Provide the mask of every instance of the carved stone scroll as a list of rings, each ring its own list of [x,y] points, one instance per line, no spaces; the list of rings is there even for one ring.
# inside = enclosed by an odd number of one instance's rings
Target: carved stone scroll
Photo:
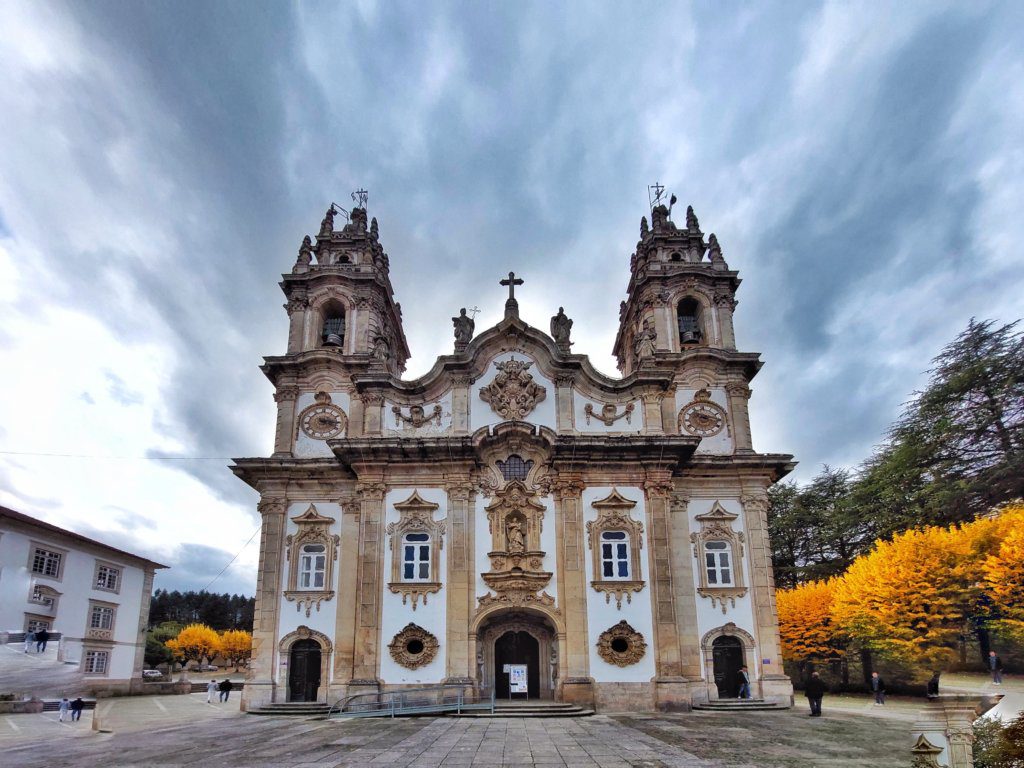
[[[631,416],[635,408],[634,403],[627,403],[621,413],[617,411],[617,406],[614,404],[603,404],[600,414],[596,413],[592,404],[588,403],[584,406],[584,411],[586,422],[589,426],[592,418],[597,419],[607,426],[611,426],[620,419],[625,418],[626,423],[631,423]]]
[[[408,416],[404,415],[400,406],[394,406],[392,409],[395,419],[396,427],[400,427],[404,424],[410,425],[414,430],[430,423],[440,426],[442,422],[442,416],[443,410],[441,404],[436,404],[429,415],[426,414],[423,406],[419,405],[410,406]]]

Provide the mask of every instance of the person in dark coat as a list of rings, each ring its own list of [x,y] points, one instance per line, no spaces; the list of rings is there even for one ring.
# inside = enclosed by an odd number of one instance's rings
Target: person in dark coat
[[[84,702],[80,696],[70,703],[71,717],[72,722],[80,720],[82,712],[84,706]]]
[[[221,703],[229,700],[229,694],[233,687],[231,681],[226,678],[219,684],[220,698]]]
[[[874,692],[875,705],[885,705],[885,696],[886,690],[884,681],[880,676],[878,672],[873,672],[870,683],[873,694]]]
[[[928,681],[926,690],[928,698],[935,698],[939,696],[940,672],[936,671]]]
[[[988,661],[989,668],[992,676],[993,685],[1001,685],[1002,681],[1002,671],[1003,667],[1001,659],[996,653],[995,651],[990,651]]]
[[[49,639],[49,632],[44,628],[36,632],[36,653],[45,652],[47,643]]]
[[[811,676],[805,686],[805,695],[809,702],[811,717],[820,717],[822,699],[828,688],[817,672],[812,672]]]

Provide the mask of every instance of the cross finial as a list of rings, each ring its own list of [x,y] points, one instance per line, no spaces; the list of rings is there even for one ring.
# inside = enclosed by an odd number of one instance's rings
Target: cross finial
[[[506,318],[511,317],[518,317],[518,304],[514,296],[514,291],[515,287],[524,283],[524,279],[516,278],[514,272],[510,271],[507,279],[502,279],[499,283],[503,286],[508,286],[509,290],[509,296],[505,306],[505,314]]]

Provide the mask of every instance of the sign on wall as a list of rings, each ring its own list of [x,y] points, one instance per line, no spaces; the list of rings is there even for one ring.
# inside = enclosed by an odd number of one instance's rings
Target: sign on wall
[[[510,664],[512,665],[507,665],[509,669],[509,683],[510,693],[519,693],[528,694],[527,665]]]

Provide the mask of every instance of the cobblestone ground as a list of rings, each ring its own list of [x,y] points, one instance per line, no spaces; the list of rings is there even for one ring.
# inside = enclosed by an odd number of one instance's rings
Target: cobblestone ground
[[[340,768],[346,766],[552,766],[595,766],[599,768],[701,768],[705,767],[822,768],[834,766],[883,768],[907,764],[910,725],[906,717],[875,717],[846,711],[811,720],[800,710],[763,713],[707,713],[600,716],[576,719],[467,719],[439,718],[373,719],[339,722],[246,716],[211,707],[194,697],[159,697],[169,719],[175,719],[174,700],[208,715],[161,728],[159,720],[123,718],[115,734],[92,733],[86,721],[73,727],[55,722],[55,715],[3,717],[21,724],[0,734],[3,763],[21,768],[51,768],[56,765],[93,766],[262,766],[270,768]],[[161,707],[142,708],[146,718]]]

